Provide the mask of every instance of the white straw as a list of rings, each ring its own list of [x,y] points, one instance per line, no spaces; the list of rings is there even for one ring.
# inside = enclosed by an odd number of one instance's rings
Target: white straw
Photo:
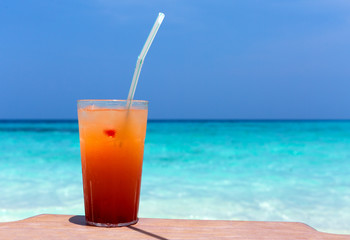
[[[159,14],[146,41],[140,54],[138,57],[134,73],[127,100],[128,100],[128,108],[130,108],[135,92],[139,77],[144,60],[147,53],[153,41],[162,22],[165,16],[163,13],[159,13]]]

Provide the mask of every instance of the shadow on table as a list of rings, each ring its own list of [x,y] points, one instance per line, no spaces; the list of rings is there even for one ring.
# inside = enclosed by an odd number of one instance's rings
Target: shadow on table
[[[133,230],[144,234],[154,238],[156,239],[163,240],[168,240],[168,239],[152,233],[138,228],[133,226],[128,226],[128,228]]]
[[[87,225],[87,224],[85,220],[85,216],[81,216],[78,215],[74,216],[70,218],[69,217],[69,222],[74,223],[72,224],[83,225],[83,226]]]
[[[128,226],[127,228],[149,236],[155,238],[155,239],[164,240],[168,240],[168,239],[158,235],[152,233],[141,229],[133,226]],[[79,225],[88,226],[85,220],[85,216],[81,216],[77,215],[70,218],[69,217],[69,222]]]

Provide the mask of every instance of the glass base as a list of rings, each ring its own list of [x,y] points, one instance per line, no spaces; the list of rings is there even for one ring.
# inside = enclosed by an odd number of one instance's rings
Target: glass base
[[[109,228],[116,227],[122,227],[132,225],[137,223],[139,219],[138,218],[135,220],[130,222],[124,223],[119,223],[115,224],[111,223],[99,223],[93,222],[86,220],[86,223],[89,225],[100,227],[105,227]]]

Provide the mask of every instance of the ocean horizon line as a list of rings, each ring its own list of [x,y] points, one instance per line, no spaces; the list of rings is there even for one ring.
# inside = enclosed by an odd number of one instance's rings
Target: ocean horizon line
[[[176,119],[159,119],[155,118],[157,119],[148,119],[148,122],[345,122],[350,121],[350,119],[286,119],[249,119],[219,119],[221,118],[215,119],[204,119],[206,118],[201,119],[197,118],[191,119],[192,118]],[[78,122],[78,119],[53,119],[49,118],[51,119],[0,119],[0,123],[62,123],[66,122],[69,123]]]

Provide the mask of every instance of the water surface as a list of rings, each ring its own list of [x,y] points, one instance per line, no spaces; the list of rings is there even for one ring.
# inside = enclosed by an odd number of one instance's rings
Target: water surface
[[[265,221],[293,221],[304,222],[321,231],[341,233],[350,233],[350,141],[350,121],[150,121],[148,125],[145,149],[140,211],[140,217],[207,219],[252,220]],[[76,121],[1,121],[0,129],[0,221],[16,220],[42,213],[84,214],[78,128]]]

